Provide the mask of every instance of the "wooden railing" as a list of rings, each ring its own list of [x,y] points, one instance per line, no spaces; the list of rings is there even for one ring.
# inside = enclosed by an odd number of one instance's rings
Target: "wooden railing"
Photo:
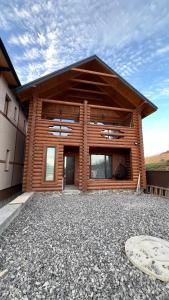
[[[89,146],[94,144],[102,146],[108,146],[115,145],[121,147],[130,147],[132,143],[136,142],[135,120],[134,117],[134,110],[130,109],[113,107],[92,105],[87,105],[87,138]],[[36,138],[41,140],[57,140],[70,143],[73,141],[80,144],[83,138],[84,118],[84,105],[81,103],[61,101],[54,100],[42,99],[43,102],[50,103],[60,104],[72,106],[80,106],[79,122],[68,122],[43,119],[42,116],[37,120],[36,125]],[[91,112],[90,114],[92,108],[107,110],[107,111],[128,112],[132,114],[133,123],[131,127],[127,126],[111,125],[106,125],[94,124],[91,121]],[[55,129],[49,128],[53,126],[60,126],[60,128]],[[62,127],[67,127],[67,129],[62,129]]]
[[[136,141],[135,122],[133,113],[134,111],[129,109],[103,106],[89,105],[88,108],[88,141],[89,145],[95,143],[93,144],[98,144],[106,146],[111,145],[115,145],[121,147],[130,146],[131,142],[132,142]],[[101,109],[108,110],[106,111],[128,112],[132,114],[132,126],[113,125],[98,124],[99,122],[97,124],[93,124],[90,119],[91,111],[92,108]]]
[[[56,100],[40,99],[43,101],[40,101],[41,104],[39,108],[39,117],[36,122],[36,139],[42,142],[47,141],[59,143],[70,144],[72,143],[78,145],[82,142],[83,134],[83,105],[79,103],[57,101]],[[79,122],[67,122],[55,120],[51,120],[43,118],[42,115],[42,102],[50,103],[67,105],[72,106],[79,106]]]
[[[124,146],[127,144],[135,141],[135,132],[134,128],[128,128],[111,126],[99,125],[95,125],[89,124],[88,129],[88,143],[90,144],[95,143],[93,144],[98,143],[106,146],[108,144],[115,144],[120,146]],[[106,129],[112,131],[112,133],[103,132],[106,130]],[[114,133],[115,129],[119,131],[119,133],[117,132]]]

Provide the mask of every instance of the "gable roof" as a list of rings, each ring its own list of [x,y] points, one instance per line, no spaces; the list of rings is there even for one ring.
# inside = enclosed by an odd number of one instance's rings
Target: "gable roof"
[[[103,67],[105,68],[108,73],[109,74],[113,74],[117,78],[121,85],[122,85],[133,93],[141,100],[143,104],[147,105],[148,109],[149,112],[145,113],[144,117],[145,116],[157,110],[157,106],[154,104],[130,84],[116,72],[111,68],[103,61],[96,55],[94,55],[87,58],[70,65],[59,70],[53,72],[49,74],[32,81],[24,85],[20,86],[15,89],[15,92],[22,97],[22,94],[26,93],[34,87],[36,88],[36,87],[40,86],[46,82],[58,77],[74,69],[74,68],[78,68],[83,65],[90,62],[95,61]]]
[[[3,72],[3,75],[7,81],[10,87],[11,86],[13,88],[20,86],[21,86],[20,80],[19,79],[16,73],[12,63],[8,54],[1,38],[0,39],[0,72]]]
[[[23,91],[30,88],[30,87],[35,86],[39,84],[44,82],[45,81],[55,77],[64,73],[72,69],[73,68],[78,67],[83,64],[91,61],[95,59],[102,61],[95,55],[89,57],[72,64],[56,71],[50,73],[32,81],[25,84],[15,89],[15,91],[19,93],[21,91]]]

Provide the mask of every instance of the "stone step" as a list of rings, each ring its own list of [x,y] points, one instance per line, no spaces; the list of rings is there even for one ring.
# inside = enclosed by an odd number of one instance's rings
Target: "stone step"
[[[65,194],[80,194],[80,190],[76,189],[75,190],[71,189],[65,189],[65,191],[64,189],[62,193]]]

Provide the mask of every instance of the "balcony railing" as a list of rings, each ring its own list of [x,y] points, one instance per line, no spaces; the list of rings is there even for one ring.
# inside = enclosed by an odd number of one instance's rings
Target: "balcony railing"
[[[122,145],[130,142],[135,140],[135,125],[133,117],[133,110],[129,109],[103,106],[88,105],[87,112],[87,140],[89,144],[113,144]],[[43,136],[44,139],[49,138],[53,140],[59,139],[67,141],[77,140],[80,142],[83,137],[84,115],[84,107],[82,103],[71,102],[51,100],[42,99],[41,112],[41,118],[39,118],[36,125],[37,127],[36,133]]]

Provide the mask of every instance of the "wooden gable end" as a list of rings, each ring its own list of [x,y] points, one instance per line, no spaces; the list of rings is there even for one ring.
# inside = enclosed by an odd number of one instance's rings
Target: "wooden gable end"
[[[142,117],[144,117],[155,111],[157,108],[141,94],[132,87],[98,58],[96,56],[82,61],[62,70],[58,71],[39,79],[17,89],[16,92],[23,102],[31,99],[34,94],[39,97],[48,99],[78,102],[83,103],[86,99],[89,104],[117,107],[121,108],[138,109],[141,113]]]

